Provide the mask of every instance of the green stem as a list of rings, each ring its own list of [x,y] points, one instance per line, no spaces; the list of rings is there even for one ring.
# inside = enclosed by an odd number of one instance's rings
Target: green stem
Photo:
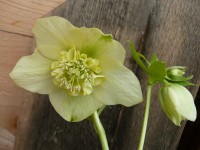
[[[97,132],[98,133],[102,148],[102,150],[109,150],[108,144],[106,136],[105,131],[100,121],[99,116],[96,110],[92,116],[92,119]]]
[[[138,150],[143,150],[143,149],[145,138],[147,127],[148,120],[150,107],[150,103],[151,95],[152,85],[148,85],[147,90],[147,97],[145,110],[143,124],[141,133],[139,145],[138,146]]]

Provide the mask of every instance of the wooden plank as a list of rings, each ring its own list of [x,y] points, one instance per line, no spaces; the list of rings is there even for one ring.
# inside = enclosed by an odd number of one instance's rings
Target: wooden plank
[[[196,75],[193,80],[196,84],[200,79],[199,44],[197,40],[199,36],[199,31],[197,11],[199,4],[198,0],[186,1],[159,0],[154,3],[154,0],[150,1],[146,0],[142,1],[118,0],[113,1],[109,0],[89,1],[85,2],[84,0],[77,1],[69,0],[59,8],[52,12],[52,15],[59,15],[65,17],[77,26],[97,27],[106,33],[112,33],[117,40],[118,40],[128,49],[127,39],[135,42],[136,47],[148,57],[155,51],[160,58],[166,61],[170,65],[185,65],[189,67],[189,72]],[[92,126],[87,120],[79,123],[70,123],[63,120],[53,109],[48,100],[48,96],[41,96],[35,95],[32,100],[26,102],[20,121],[15,144],[15,150],[25,150],[28,146],[30,150],[36,150],[40,149],[44,150],[51,149],[59,150],[66,149],[85,149],[89,150],[97,149],[101,149],[98,138]],[[123,149],[127,150],[132,149],[136,149],[138,142],[144,107],[144,103],[131,108],[126,108],[119,106],[109,106],[102,114],[101,118],[106,131],[111,149],[119,150]],[[157,99],[153,99],[146,141],[144,149],[155,149],[172,150],[177,148],[184,125],[181,127],[176,127],[170,122],[162,111],[160,107]],[[134,71],[136,67],[131,57],[129,51],[127,51],[126,65]],[[141,81],[143,91],[145,92],[146,83],[145,76],[138,68],[136,71]],[[194,96],[198,89],[192,86],[191,90]],[[157,88],[154,88],[153,96],[157,97]],[[152,6],[155,7],[150,14]]]
[[[14,145],[14,135],[9,132],[9,131],[4,128],[0,127],[0,149],[3,150],[12,150]]]
[[[52,149],[58,150],[65,149],[85,149],[90,150],[97,149],[101,149],[99,141],[91,123],[87,121],[85,121],[78,123],[70,123],[63,120],[53,109],[49,102],[48,97],[43,96],[39,97],[36,96],[31,102],[26,101],[25,107],[21,117],[15,144],[15,150],[25,150],[28,146],[30,150],[43,149],[41,150]],[[128,50],[127,40],[130,39],[136,42],[138,47],[141,42],[144,31],[146,27],[149,14],[153,4],[152,1],[141,1],[119,0],[113,1],[109,0],[89,1],[79,0],[81,1],[76,1],[70,0],[57,9],[52,12],[52,15],[60,15],[71,21],[75,26],[99,27],[104,33],[112,33],[114,37],[122,42]],[[112,107],[108,107],[102,114],[102,121],[105,127],[108,137],[110,146],[112,145],[119,116],[121,110],[121,106],[114,106]],[[135,66],[135,65],[129,63],[130,56],[129,54],[126,64],[131,68]],[[24,118],[29,118],[29,121],[24,122]]]
[[[0,64],[0,115],[0,123],[4,126],[8,126],[6,125],[10,123],[11,120],[13,122],[9,128],[14,134],[14,130],[16,130],[16,124],[17,118],[23,104],[24,99],[25,99],[31,94],[15,85],[13,81],[9,78],[9,74],[20,57],[27,55],[31,53],[32,42],[32,38],[27,37],[15,34],[8,33],[6,32],[0,31],[0,40],[1,38],[0,47],[0,57],[1,55]]]
[[[2,31],[6,31],[21,34],[29,36],[32,36],[31,30],[34,23],[36,19],[46,14],[54,8],[64,2],[64,0],[25,0],[27,1],[21,0],[0,0],[0,30]]]
[[[9,78],[9,74],[16,63],[21,56],[27,55],[31,53],[32,42],[32,38],[20,35],[0,31],[0,57],[1,55],[0,64],[0,149],[3,150],[7,148],[11,150],[14,144],[14,135],[16,131],[18,119],[20,112],[22,109],[23,104],[24,100],[28,99],[30,98],[32,94],[22,89],[15,85],[13,81]]]
[[[31,29],[35,19],[38,18],[47,13],[54,8],[61,4],[65,0],[55,0],[51,1],[45,0],[41,1],[37,0],[30,0],[26,1],[20,0],[15,1],[13,0],[0,0],[0,57],[1,55],[0,64],[0,149],[3,150],[13,149],[14,141],[14,135],[16,131],[19,114],[23,105],[24,101],[25,100],[30,98],[32,94],[29,93],[18,87],[12,82],[8,76],[9,73],[20,57],[24,55],[30,54],[31,49],[32,45],[32,38],[24,36],[16,35],[19,34],[23,34],[28,36],[32,36]]]
[[[194,74],[193,83],[200,83],[200,44],[198,40],[200,36],[200,26],[199,28],[200,19],[198,13],[200,4],[198,0],[190,1],[185,1],[179,0],[175,1],[169,0],[160,0],[156,2],[150,17],[150,23],[146,33],[146,38],[144,42],[143,52],[145,56],[149,58],[154,51],[157,54],[159,58],[167,62],[168,66],[175,65],[183,65],[188,67],[189,74]],[[151,109],[146,140],[144,149],[154,150],[156,149],[169,150],[173,150],[177,149],[182,132],[184,128],[185,123],[182,123],[181,127],[174,126],[162,111],[157,97],[158,97],[157,90],[158,92],[158,87],[154,88],[152,103],[151,101]],[[115,143],[113,149],[136,149],[139,140],[142,122],[142,116],[145,103],[138,105],[132,109],[126,109],[123,111],[117,135],[118,140]],[[138,74],[142,82],[141,83],[145,93],[146,81],[143,80],[145,77],[143,73],[138,69]],[[194,98],[197,92],[198,87],[191,87],[190,90],[193,94]]]

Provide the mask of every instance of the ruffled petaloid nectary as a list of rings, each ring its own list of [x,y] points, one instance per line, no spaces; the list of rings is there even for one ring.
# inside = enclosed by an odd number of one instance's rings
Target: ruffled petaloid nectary
[[[141,102],[143,98],[139,82],[135,75],[123,65],[125,57],[125,51],[119,42],[113,40],[111,35],[106,35],[96,28],[78,28],[74,26],[64,18],[54,16],[37,20],[36,24],[33,28],[33,33],[35,37],[37,47],[33,54],[29,56],[25,56],[20,59],[13,70],[10,74],[11,78],[15,81],[15,83],[27,90],[43,94],[49,94],[50,101],[57,112],[67,121],[80,121],[88,117],[96,110],[104,105],[110,105],[121,104],[127,106],[131,106]]]

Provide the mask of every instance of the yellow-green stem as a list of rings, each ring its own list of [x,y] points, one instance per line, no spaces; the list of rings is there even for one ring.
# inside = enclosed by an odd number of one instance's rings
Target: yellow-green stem
[[[105,131],[100,121],[99,116],[97,112],[98,111],[95,111],[92,116],[92,119],[97,132],[98,133],[102,148],[102,150],[109,150],[108,144],[106,136]]]
[[[152,85],[148,85],[147,90],[147,97],[145,110],[143,124],[141,133],[140,140],[138,147],[138,150],[143,150],[143,149],[145,138],[147,127],[148,120],[150,108],[150,103],[151,95]]]

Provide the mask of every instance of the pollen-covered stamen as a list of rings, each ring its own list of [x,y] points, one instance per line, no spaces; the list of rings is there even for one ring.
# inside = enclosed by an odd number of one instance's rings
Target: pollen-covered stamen
[[[54,62],[51,66],[52,71],[51,74],[53,76],[53,80],[54,84],[67,90],[67,92],[71,95],[76,96],[80,94],[85,95],[91,94],[94,86],[100,85],[103,80],[104,76],[99,74],[102,72],[99,66],[99,60],[95,59],[89,57],[89,59],[86,54],[82,54],[74,48],[73,48],[68,51],[69,52],[63,51],[61,52],[61,56],[59,60]]]

